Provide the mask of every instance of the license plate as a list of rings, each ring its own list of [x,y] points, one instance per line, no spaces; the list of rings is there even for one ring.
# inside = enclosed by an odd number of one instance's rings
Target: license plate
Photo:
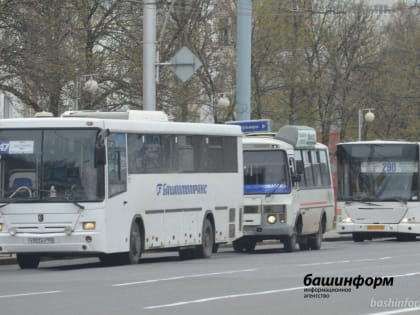
[[[367,229],[370,230],[384,230],[384,225],[371,225],[367,226]]]
[[[28,243],[31,244],[51,244],[55,243],[55,239],[51,237],[47,237],[43,238],[28,238]]]

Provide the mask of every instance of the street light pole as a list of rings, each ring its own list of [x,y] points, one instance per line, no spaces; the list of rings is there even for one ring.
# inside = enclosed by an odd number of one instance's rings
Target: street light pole
[[[375,118],[375,116],[373,112],[371,112],[375,110],[375,108],[368,108],[364,109],[359,109],[358,112],[358,141],[361,141],[362,139],[363,120],[363,118],[367,121],[368,122],[372,122]],[[363,114],[366,110],[367,112],[364,117],[363,116]]]

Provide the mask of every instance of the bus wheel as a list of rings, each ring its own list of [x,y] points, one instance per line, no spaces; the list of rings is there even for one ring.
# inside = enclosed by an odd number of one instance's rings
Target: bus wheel
[[[363,234],[359,233],[352,233],[352,238],[354,242],[363,242],[364,240],[365,239]]]
[[[323,233],[322,232],[322,225],[320,222],[318,232],[313,236],[308,239],[308,244],[310,249],[315,250],[319,250],[321,249]]]
[[[249,253],[254,252],[256,246],[256,242],[252,240],[250,240],[244,244],[244,247],[245,251]]]
[[[297,236],[295,230],[292,235],[288,236],[284,243],[284,247],[287,252],[293,252],[296,250]]]
[[[136,264],[139,262],[142,252],[142,247],[141,232],[139,226],[137,222],[133,222],[131,227],[130,234],[130,240],[128,256],[128,263],[132,264]]]
[[[209,220],[207,219],[206,218],[203,224],[202,235],[202,240],[201,244],[197,248],[197,258],[207,258],[211,256],[213,250],[214,240],[214,235],[212,226]]]
[[[239,252],[239,253],[243,252],[244,246],[244,242],[242,238],[241,238],[239,239],[238,239],[232,242],[232,246],[235,252]]]
[[[36,269],[38,266],[40,261],[40,257],[38,255],[22,254],[17,254],[17,262],[21,269]]]
[[[301,236],[299,239],[299,242],[298,242],[300,250],[305,251],[309,249],[308,240],[309,239],[305,236]]]

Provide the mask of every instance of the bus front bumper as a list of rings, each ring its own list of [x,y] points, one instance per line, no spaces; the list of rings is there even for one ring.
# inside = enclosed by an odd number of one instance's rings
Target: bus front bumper
[[[265,236],[274,238],[278,236],[288,236],[292,235],[293,231],[293,227],[287,224],[272,224],[274,225],[244,226],[243,229],[243,236],[261,236],[265,237]]]
[[[62,233],[40,234],[32,234],[20,233],[12,236],[8,233],[0,233],[0,254],[17,253],[53,253],[88,253],[103,252],[104,247],[98,236],[98,233],[92,232],[86,233],[88,232],[73,233],[69,235]]]
[[[337,223],[336,228],[336,232],[340,234],[356,233],[360,232],[365,233],[374,233],[378,234],[382,233],[386,234],[393,233],[401,233],[420,234],[420,223],[408,223],[386,224],[365,224],[343,223]]]

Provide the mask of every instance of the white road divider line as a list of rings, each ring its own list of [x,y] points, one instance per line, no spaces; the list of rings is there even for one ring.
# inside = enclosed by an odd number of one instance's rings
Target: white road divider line
[[[144,307],[145,310],[159,309],[164,308],[168,308],[186,305],[193,304],[210,302],[220,300],[232,299],[245,297],[256,296],[266,295],[280,293],[293,291],[300,290],[304,289],[306,287],[294,287],[292,288],[288,288],[272,290],[263,291],[246,293],[221,296],[212,297],[193,300],[176,302],[174,303],[158,305]]]
[[[140,281],[124,283],[115,284],[111,285],[115,287],[126,286],[144,284],[160,282],[165,281],[181,280],[183,279],[196,278],[207,277],[223,275],[239,273],[250,272],[256,271],[258,269],[245,269],[241,270],[234,270],[221,272],[217,272],[201,274],[196,274],[181,276],[170,277],[166,278],[154,279]]]
[[[57,291],[53,291],[35,292],[24,293],[16,294],[4,295],[0,295],[0,298],[9,298],[20,297],[33,296],[40,295],[55,294],[60,293],[63,291],[55,290]]]

